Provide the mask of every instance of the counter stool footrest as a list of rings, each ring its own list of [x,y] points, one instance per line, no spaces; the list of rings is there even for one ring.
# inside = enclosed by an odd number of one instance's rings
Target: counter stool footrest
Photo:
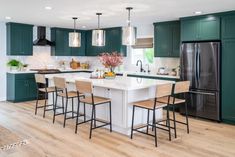
[[[101,125],[91,128],[92,130],[106,126],[112,124],[110,123],[106,123],[102,125]]]

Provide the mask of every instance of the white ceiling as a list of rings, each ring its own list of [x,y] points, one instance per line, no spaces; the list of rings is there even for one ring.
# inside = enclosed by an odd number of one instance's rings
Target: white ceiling
[[[101,21],[101,27],[122,26],[126,24],[127,14],[125,7],[132,6],[134,9],[131,14],[132,23],[137,26],[144,25],[149,25],[154,22],[172,20],[178,19],[179,17],[192,16],[195,11],[202,11],[204,14],[224,11],[235,10],[235,0],[0,0],[0,21],[9,21],[33,24],[36,25],[67,27],[73,27],[73,22],[71,17],[76,16],[79,18],[78,27],[86,26],[88,28],[95,28],[97,25],[97,18],[95,14],[97,12],[102,12]],[[45,6],[51,6],[53,10],[45,10]],[[6,15],[12,18],[11,20],[5,20]]]

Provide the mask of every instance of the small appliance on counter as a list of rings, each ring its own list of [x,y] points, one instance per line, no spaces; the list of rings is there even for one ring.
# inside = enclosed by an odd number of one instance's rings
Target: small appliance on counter
[[[160,67],[158,70],[157,74],[160,75],[169,75],[169,73],[167,72],[165,67]]]

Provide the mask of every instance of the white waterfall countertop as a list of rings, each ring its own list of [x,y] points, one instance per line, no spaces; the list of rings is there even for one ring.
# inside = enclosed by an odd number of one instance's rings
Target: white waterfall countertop
[[[89,73],[84,73],[80,72],[82,73],[68,73],[52,74],[48,74],[44,76],[49,79],[53,79],[53,77],[62,77],[66,79],[66,82],[70,83],[74,83],[76,79],[77,80],[87,80],[92,82],[93,84],[93,86],[100,87],[108,88],[113,89],[123,90],[127,91],[130,90],[134,90],[143,89],[159,85],[159,84],[174,83],[174,81],[169,81],[154,79],[138,78],[130,77],[116,76],[116,78],[112,79],[91,79]]]

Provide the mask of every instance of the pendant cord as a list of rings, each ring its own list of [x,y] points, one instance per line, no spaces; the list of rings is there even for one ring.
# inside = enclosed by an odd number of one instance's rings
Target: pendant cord
[[[98,15],[98,29],[100,29],[100,15]]]
[[[130,9],[128,9],[128,26],[130,26]]]

